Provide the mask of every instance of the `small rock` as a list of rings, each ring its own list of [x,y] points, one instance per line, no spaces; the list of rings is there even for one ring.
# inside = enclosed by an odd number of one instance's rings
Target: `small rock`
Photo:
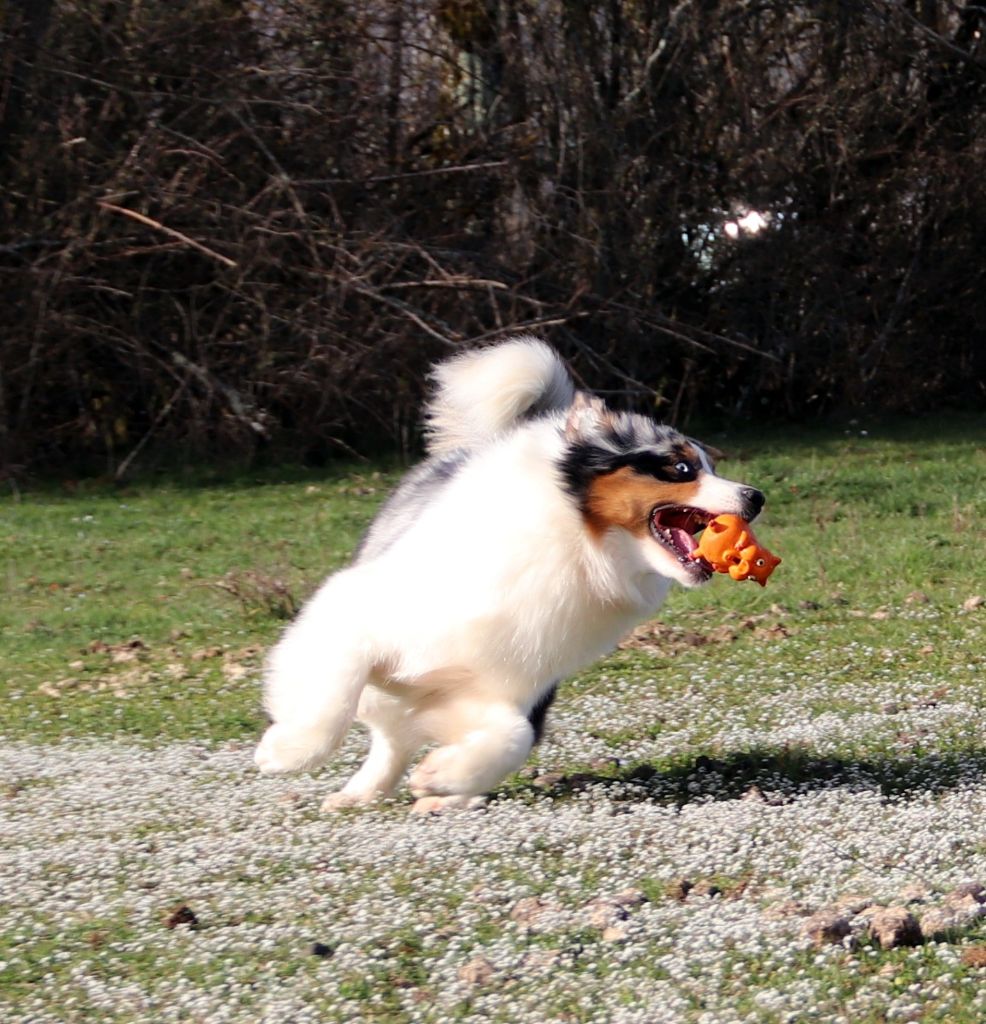
[[[922,941],[922,930],[917,920],[906,908],[899,906],[873,908],[871,915],[869,929],[871,935],[881,948],[886,949],[917,945]]]
[[[920,926],[925,939],[946,940],[953,937],[955,933],[964,930],[976,922],[986,911],[980,904],[974,904],[974,909],[946,905],[930,908],[921,915]]]
[[[638,907],[649,900],[646,895],[641,889],[634,887],[629,887],[614,894],[612,898],[614,902],[623,907],[629,909],[633,909]]]
[[[850,934],[851,930],[848,918],[837,913],[828,911],[824,911],[815,914],[808,918],[802,925],[802,933],[812,940],[819,947],[826,945],[841,943],[844,938]]]
[[[782,919],[797,916],[803,916],[809,913],[809,908],[802,902],[795,900],[786,900],[770,906],[769,906],[762,911],[762,915],[768,919]]]
[[[986,907],[973,896],[952,893],[944,899],[943,906],[951,910],[968,915],[971,919],[986,916]]]
[[[536,896],[523,898],[515,903],[509,914],[511,920],[524,927],[535,928],[539,919],[552,908],[540,897]]]
[[[918,903],[926,901],[931,892],[930,888],[921,882],[908,885],[903,888],[900,893],[900,898],[903,903]]]
[[[617,925],[611,925],[603,930],[601,934],[602,941],[610,943],[620,943],[627,940],[628,934],[625,928]]]
[[[973,595],[963,601],[962,608],[966,611],[973,611],[983,606],[986,602],[986,598],[981,595]]]
[[[742,796],[740,799],[743,801],[752,802],[758,802],[765,803],[766,799],[760,787],[753,783],[749,788]]]
[[[495,974],[495,970],[490,961],[480,955],[460,967],[457,972],[458,979],[469,984],[479,986],[487,984]]]
[[[964,893],[958,890],[947,895],[941,906],[930,908],[921,916],[921,929],[926,937],[939,939],[948,937],[953,933],[970,927],[986,915],[986,906],[978,900],[976,896],[969,892]]]
[[[707,879],[697,881],[691,890],[690,895],[697,896],[713,897],[722,894],[722,889],[714,883]]]
[[[881,709],[884,714],[891,715],[898,714],[901,710],[900,704],[896,702],[887,702],[882,705]]]
[[[907,595],[904,600],[906,604],[926,604],[930,603],[930,598],[926,593],[920,590],[915,590]]]
[[[972,967],[986,967],[986,946],[979,945],[966,948],[963,952],[961,958],[963,964]]]
[[[171,910],[165,917],[163,922],[170,931],[181,925],[188,925],[191,930],[197,929],[199,925],[198,919],[194,912],[186,904],[180,904]]]
[[[595,928],[606,929],[627,918],[629,914],[624,907],[611,900],[603,898],[597,898],[584,905],[582,909],[587,916],[588,923]]]
[[[534,970],[543,969],[554,966],[561,957],[561,949],[535,949],[526,953],[522,962],[522,966],[526,969]]]
[[[694,883],[684,878],[679,878],[668,883],[665,889],[666,895],[671,899],[682,901],[686,899],[689,893],[694,887]]]
[[[817,602],[813,600],[799,600],[798,605],[799,609],[809,611],[815,611],[820,609],[821,605]]]
[[[320,958],[328,958],[332,956],[334,952],[334,948],[322,942],[316,942],[312,944],[311,950],[311,954]]]
[[[835,903],[836,908],[841,914],[855,915],[864,911],[868,908],[881,909],[875,904],[872,896],[862,893],[848,893],[839,898]]]
[[[885,609],[879,609],[870,614],[869,618],[872,620],[886,620],[890,618],[890,612]]]
[[[541,773],[533,781],[533,785],[539,788],[546,789],[556,787],[564,778],[564,773],[556,771]]]
[[[296,804],[302,800],[301,794],[293,790],[289,790],[279,796],[276,802],[282,805],[292,805]]]
[[[981,904],[986,903],[986,888],[977,882],[971,881],[961,883],[953,890],[945,896],[946,903],[955,900],[961,900],[967,897],[972,897],[977,902]]]

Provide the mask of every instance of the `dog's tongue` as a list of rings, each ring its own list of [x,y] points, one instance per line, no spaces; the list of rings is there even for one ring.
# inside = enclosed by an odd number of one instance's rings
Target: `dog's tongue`
[[[698,544],[692,535],[686,531],[682,529],[670,526],[669,531],[676,547],[686,555],[697,548]]]

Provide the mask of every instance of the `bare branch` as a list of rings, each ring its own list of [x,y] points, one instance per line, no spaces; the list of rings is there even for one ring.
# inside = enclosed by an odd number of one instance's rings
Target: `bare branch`
[[[218,253],[203,244],[176,230],[168,227],[140,213],[105,201],[97,200],[97,205],[102,209],[120,214],[140,223],[160,231],[178,240],[217,261],[229,267],[237,267],[237,262]]]

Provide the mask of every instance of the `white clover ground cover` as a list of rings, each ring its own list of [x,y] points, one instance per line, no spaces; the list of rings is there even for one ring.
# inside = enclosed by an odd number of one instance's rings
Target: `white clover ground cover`
[[[982,930],[910,950],[881,952],[868,945],[815,949],[802,934],[802,912],[848,902],[897,901],[917,884],[929,903],[960,881],[986,879],[986,784],[975,761],[959,765],[950,785],[937,792],[915,788],[892,800],[862,783],[814,783],[729,800],[715,770],[691,776],[686,801],[666,798],[660,773],[645,786],[621,779],[504,794],[484,811],[421,819],[409,816],[403,804],[327,817],[316,812],[320,796],[354,767],[362,742],[353,736],[337,763],[316,778],[264,779],[254,773],[245,743],[212,749],[182,743],[151,750],[110,743],[8,746],[0,755],[0,902],[4,909],[0,1002],[4,1021],[40,1024],[80,1021],[197,1022],[437,1021],[441,1020],[663,1022],[953,1020],[986,1018],[986,977],[959,963],[963,945],[982,941]],[[715,880],[722,893],[674,899],[663,889],[679,878]],[[580,702],[557,716],[556,742],[576,742],[587,712]],[[588,902],[638,889],[627,909],[612,919]],[[178,903],[192,908],[200,927],[166,927],[163,920]]]

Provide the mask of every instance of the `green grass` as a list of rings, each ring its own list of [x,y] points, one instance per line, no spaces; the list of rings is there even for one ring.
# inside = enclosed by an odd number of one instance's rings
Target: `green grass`
[[[54,486],[1,500],[0,509],[0,680],[8,710],[1,730],[9,738],[52,739],[56,737],[117,734],[162,741],[193,737],[217,741],[253,733],[259,721],[255,667],[260,652],[246,649],[269,644],[283,625],[283,611],[271,581],[279,581],[300,601],[326,572],[343,564],[390,482],[378,472],[352,473],[315,478],[287,472],[288,483],[272,477],[211,484],[174,482],[138,485],[119,490],[96,483],[74,484],[70,492]],[[116,648],[136,638],[143,642],[131,662]],[[50,696],[38,690],[47,684],[64,696]],[[112,692],[115,681],[125,696]]]

